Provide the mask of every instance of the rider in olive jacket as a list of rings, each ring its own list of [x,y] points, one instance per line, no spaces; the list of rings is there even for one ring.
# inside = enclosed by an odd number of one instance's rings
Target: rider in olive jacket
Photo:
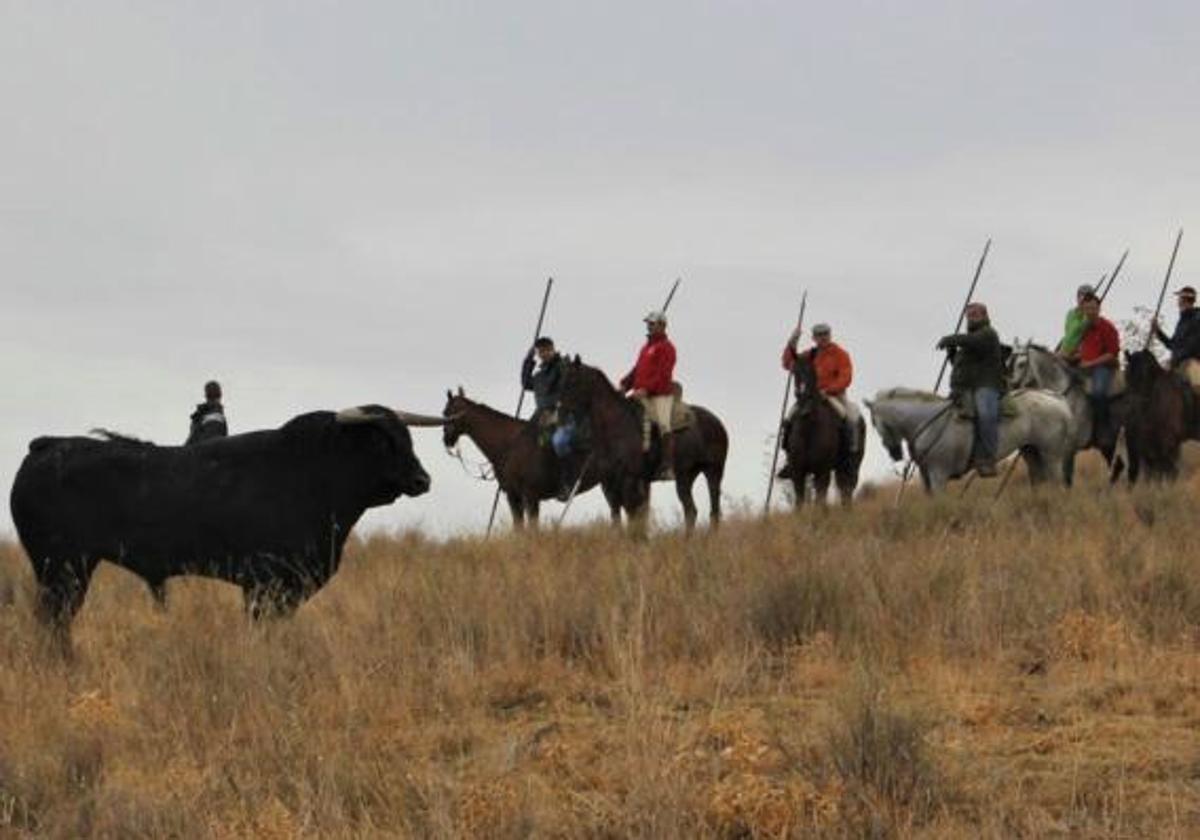
[[[937,348],[948,351],[952,361],[951,390],[954,395],[967,399],[974,408],[976,432],[975,470],[982,477],[996,476],[995,461],[999,444],[1000,396],[1006,386],[1002,346],[998,335],[991,325],[986,307],[978,302],[967,306],[967,332],[943,337],[938,343]]]

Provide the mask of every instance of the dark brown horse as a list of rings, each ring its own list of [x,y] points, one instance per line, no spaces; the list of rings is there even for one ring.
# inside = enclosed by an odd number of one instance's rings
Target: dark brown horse
[[[514,527],[521,529],[527,524],[537,527],[541,500],[555,498],[561,486],[559,460],[550,448],[541,444],[536,423],[515,419],[482,403],[470,400],[459,387],[457,394],[447,391],[447,402],[442,414],[446,421],[443,434],[444,445],[449,449],[455,446],[461,436],[466,435],[487,458],[511,510]],[[588,467],[581,478],[578,492],[585,492],[597,484],[596,471]]]
[[[858,482],[860,467],[864,456],[865,420],[858,418],[858,450],[851,452],[845,429],[845,422],[837,411],[818,390],[816,374],[809,357],[805,353],[797,358],[793,371],[797,385],[797,400],[796,409],[788,426],[784,446],[795,491],[794,500],[797,508],[803,506],[807,497],[807,479],[812,476],[816,501],[826,503],[831,480],[835,477],[842,505],[850,505]]]
[[[635,533],[644,533],[649,499],[649,486],[660,465],[662,450],[659,435],[655,433],[650,451],[643,453],[642,407],[621,394],[601,371],[585,364],[577,356],[566,365],[560,406],[584,426],[584,439],[589,441],[586,457],[597,472],[615,524],[620,524],[623,509]],[[728,448],[728,436],[720,420],[707,409],[693,405],[694,423],[676,433],[673,466],[677,493],[683,509],[688,533],[694,529],[698,514],[691,490],[698,476],[704,474],[709,492],[711,527],[718,527],[721,516],[721,487]]]
[[[1129,481],[1136,482],[1144,465],[1148,479],[1154,481],[1171,481],[1177,478],[1182,443],[1190,439],[1197,439],[1195,399],[1187,382],[1163,366],[1149,349],[1125,353],[1127,365],[1127,388],[1130,406],[1126,422],[1126,437],[1129,454]]]

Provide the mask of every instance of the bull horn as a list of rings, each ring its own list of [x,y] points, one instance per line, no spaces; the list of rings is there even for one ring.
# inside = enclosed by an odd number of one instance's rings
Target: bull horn
[[[448,422],[448,418],[437,416],[418,414],[398,409],[393,409],[394,413],[400,421],[409,426],[418,427],[426,427],[443,426]]]

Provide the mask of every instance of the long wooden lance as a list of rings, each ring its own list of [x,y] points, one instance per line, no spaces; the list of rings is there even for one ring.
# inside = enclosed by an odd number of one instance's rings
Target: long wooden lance
[[[1098,288],[1100,290],[1098,294],[1101,303],[1105,300],[1112,288],[1129,254],[1128,247],[1123,253],[1118,263],[1111,274],[1108,277],[1106,286],[1103,277]]]
[[[958,315],[954,333],[960,332],[964,322],[968,305],[972,302],[984,265],[989,254],[992,241],[990,236],[986,242],[976,267],[971,284]],[[900,504],[915,465],[910,446],[910,458],[903,471],[901,484],[897,494],[896,505]],[[948,353],[943,360],[933,391],[935,395],[939,391],[949,364],[950,357]]]
[[[556,524],[560,528],[564,521],[572,503],[580,488],[587,468],[591,461],[591,454],[589,454],[580,470],[565,502]],[[672,286],[660,311],[665,316],[681,283],[681,277],[677,277]]]
[[[1152,324],[1156,324],[1161,313],[1161,309],[1164,301],[1179,249],[1183,233],[1182,227],[1178,232],[1174,245],[1172,253],[1164,280],[1161,288],[1156,307]],[[1149,332],[1145,345],[1145,350],[1150,348],[1156,336],[1156,330],[1152,327]]]
[[[786,378],[779,423],[774,447],[764,508],[764,516],[769,515],[779,456],[783,441],[782,427],[785,420],[793,386],[794,370],[789,368]],[[798,333],[802,331],[805,317],[807,298],[807,289],[803,293],[796,329]]]
[[[531,348],[541,335],[549,300],[554,282],[552,276],[547,280],[535,329],[533,339],[530,344]],[[490,513],[486,535],[490,536],[494,525],[501,493],[501,489],[497,480],[497,487]],[[525,399],[526,391],[523,384],[522,385],[514,414],[514,418],[519,420]]]

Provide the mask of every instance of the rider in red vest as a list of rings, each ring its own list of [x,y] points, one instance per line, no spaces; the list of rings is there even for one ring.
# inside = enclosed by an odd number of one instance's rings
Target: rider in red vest
[[[663,448],[662,461],[658,479],[673,480],[674,438],[672,431],[672,417],[674,398],[674,369],[676,361],[676,350],[666,334],[667,320],[664,313],[655,311],[650,313],[644,320],[647,328],[647,339],[640,352],[634,368],[620,381],[621,388],[631,397],[640,401],[643,407],[643,451],[649,451],[651,439],[651,423],[657,424],[660,430]]]

